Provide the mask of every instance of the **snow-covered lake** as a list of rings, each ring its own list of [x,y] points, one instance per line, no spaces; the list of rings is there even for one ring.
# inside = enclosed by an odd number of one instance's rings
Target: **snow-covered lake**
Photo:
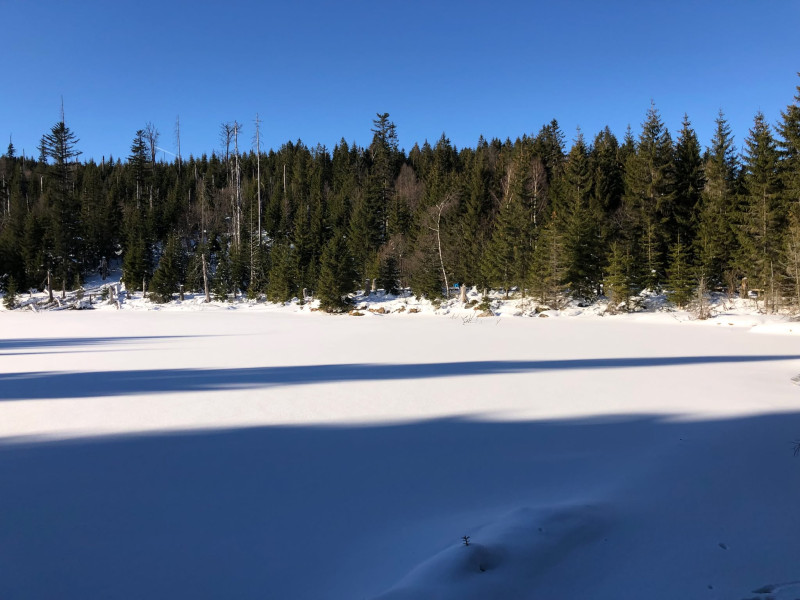
[[[740,326],[712,326],[631,318],[462,320],[421,314],[353,317],[291,312],[98,310],[39,313],[3,312],[0,321],[0,599],[43,598],[440,599],[727,599],[800,597],[800,459],[793,456],[793,442],[800,438],[800,388],[790,380],[800,372],[800,344],[796,335],[763,333]]]

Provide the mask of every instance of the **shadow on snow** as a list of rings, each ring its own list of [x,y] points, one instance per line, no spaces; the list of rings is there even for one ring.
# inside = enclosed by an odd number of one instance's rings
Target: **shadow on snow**
[[[400,425],[353,427],[265,427],[0,445],[0,596],[5,600],[29,598],[120,598],[264,599],[368,598],[404,575],[410,568],[470,534],[480,544],[480,524],[514,508],[557,506],[577,502],[613,502],[611,515],[618,520],[633,510],[677,521],[645,516],[657,536],[675,527],[687,532],[686,551],[707,541],[715,552],[722,531],[757,507],[781,516],[782,527],[752,532],[749,551],[765,563],[800,554],[799,464],[790,447],[800,427],[800,413],[701,422],[679,422],[634,415],[613,419],[496,423],[447,419]],[[675,566],[668,561],[645,574],[655,599],[661,581],[675,581]],[[598,569],[619,570],[619,556],[611,554]],[[529,592],[549,597],[539,579],[531,582]],[[618,597],[640,597],[641,587],[633,586],[627,596],[622,589]]]
[[[521,361],[471,361],[413,364],[337,364],[211,369],[177,369],[131,370],[88,372],[31,372],[0,374],[0,400],[54,399],[176,392],[195,392],[352,381],[403,380],[464,376],[511,374],[570,369],[579,370],[685,366],[721,363],[741,363],[798,360],[800,355],[723,355],[716,356],[638,357]]]
[[[186,337],[200,337],[198,336],[130,336],[126,337],[89,337],[83,338],[79,337],[63,338],[24,338],[0,339],[0,356],[24,354],[49,353],[54,350],[65,352],[67,348],[81,348],[89,346],[101,346],[107,344],[130,343],[168,340]],[[29,350],[26,352],[14,352],[17,350]]]

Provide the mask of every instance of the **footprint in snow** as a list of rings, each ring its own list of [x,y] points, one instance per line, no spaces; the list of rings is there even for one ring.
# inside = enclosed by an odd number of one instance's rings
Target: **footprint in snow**
[[[742,600],[777,600],[776,594],[794,587],[800,587],[800,581],[791,581],[789,582],[773,584],[768,584],[753,590],[752,593],[760,595]]]

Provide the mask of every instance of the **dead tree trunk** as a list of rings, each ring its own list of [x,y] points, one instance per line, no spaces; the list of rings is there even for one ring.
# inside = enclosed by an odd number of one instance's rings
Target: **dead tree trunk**
[[[202,262],[202,271],[204,284],[205,302],[210,304],[210,293],[208,275],[207,268],[207,264],[205,254],[201,254]]]

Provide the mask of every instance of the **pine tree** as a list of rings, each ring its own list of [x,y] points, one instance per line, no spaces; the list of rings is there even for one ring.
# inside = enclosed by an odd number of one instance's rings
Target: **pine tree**
[[[790,294],[792,298],[795,311],[800,311],[800,217],[792,210],[789,216],[789,222],[786,233],[783,269],[786,275]]]
[[[13,276],[9,276],[5,283],[5,294],[3,300],[4,306],[9,310],[16,308],[16,295],[18,291],[17,282]]]
[[[594,139],[590,153],[590,166],[592,173],[592,194],[595,201],[605,214],[611,215],[619,208],[624,190],[623,165],[620,159],[620,148],[617,140],[608,127],[601,131]]]
[[[563,236],[564,266],[563,278],[573,298],[594,300],[598,295],[602,277],[599,250],[601,235],[600,224],[602,220],[602,214],[597,202],[592,199],[592,175],[588,149],[585,144],[582,133],[580,132],[568,155],[562,188],[563,200],[559,211],[554,217],[554,227],[558,228]]]
[[[144,193],[145,185],[145,179],[148,166],[147,149],[145,141],[145,131],[141,129],[136,131],[134,139],[131,145],[131,153],[128,158],[128,162],[134,179],[135,187],[135,197],[137,210],[140,206],[141,199]]]
[[[347,295],[355,290],[355,272],[343,235],[334,235],[326,246],[321,258],[320,273],[315,294],[316,298],[320,300],[320,307],[327,312],[340,312],[347,304]]]
[[[721,110],[716,120],[716,127],[704,166],[705,184],[701,194],[698,215],[698,225],[694,244],[700,272],[711,286],[718,286],[727,282],[730,289],[734,287],[732,279],[732,262],[738,243],[736,231],[737,212],[736,183],[738,176],[738,163],[736,150],[729,126]]]
[[[170,302],[174,293],[178,293],[180,284],[184,278],[184,257],[179,237],[173,233],[168,239],[157,268],[154,273],[150,287],[150,297],[154,300],[161,303]]]
[[[798,85],[796,94],[794,98],[794,103],[787,106],[786,110],[781,112],[781,119],[776,128],[779,135],[777,142],[780,151],[782,184],[788,204],[793,213],[800,217],[800,85]]]
[[[455,246],[457,250],[453,263],[454,280],[465,285],[486,285],[481,273],[480,265],[485,247],[491,202],[490,194],[491,172],[487,163],[488,146],[482,138],[468,167],[465,176],[466,182],[463,202],[460,206],[460,214],[457,221]]]
[[[395,124],[389,120],[389,113],[378,113],[377,118],[373,120],[373,138],[370,147],[372,166],[369,185],[376,197],[376,202],[370,203],[373,208],[374,212],[370,220],[376,224],[378,241],[379,245],[386,242],[389,236],[389,228],[390,200],[393,193],[393,186],[396,174],[396,168],[398,152],[398,138]]]
[[[227,302],[231,293],[233,292],[234,288],[229,244],[223,243],[215,254],[216,261],[213,279],[213,291],[216,301]]]
[[[632,279],[631,275],[632,265],[631,256],[621,243],[614,242],[611,247],[608,269],[604,282],[604,292],[609,301],[609,310],[613,313],[623,307],[627,310],[632,291]]]
[[[272,248],[271,257],[271,268],[269,274],[267,290],[267,298],[274,302],[285,302],[291,300],[296,294],[298,290],[297,283],[297,267],[296,254],[290,244],[284,241],[275,243]]]
[[[397,295],[399,291],[400,272],[397,258],[392,254],[388,254],[381,258],[379,266],[379,271],[377,281],[377,286],[385,291],[386,294]]]
[[[694,287],[694,280],[686,246],[684,245],[679,237],[670,250],[666,284],[669,291],[668,296],[669,300],[679,308],[684,308],[693,297]]]
[[[504,289],[508,295],[511,287],[516,286],[522,289],[526,279],[528,263],[531,257],[530,230],[532,214],[529,208],[530,193],[528,183],[527,161],[522,151],[507,169],[503,185],[503,195],[492,233],[487,246],[482,267],[483,273],[490,285]]]
[[[743,211],[741,215],[739,265],[742,273],[747,274],[751,289],[759,289],[771,301],[773,311],[776,303],[775,294],[776,285],[775,272],[780,264],[780,253],[784,246],[782,234],[786,216],[785,205],[782,201],[778,150],[775,140],[763,114],[759,112],[755,117],[754,126],[745,142],[744,185],[745,190]]]
[[[557,219],[551,218],[547,224],[542,229],[532,259],[533,267],[531,271],[531,291],[536,299],[553,309],[560,308],[563,299],[567,291],[567,286],[564,284],[568,268],[563,232]]]
[[[62,119],[51,128],[50,132],[41,138],[40,149],[44,159],[52,161],[49,168],[52,184],[47,190],[49,208],[48,235],[52,242],[52,248],[46,259],[48,269],[52,269],[65,289],[77,272],[76,260],[79,253],[79,247],[82,237],[78,234],[80,209],[73,186],[76,167],[75,160],[81,153],[76,148],[78,141],[75,134],[65,124],[62,111]]]
[[[686,243],[694,238],[696,223],[696,215],[699,208],[701,196],[705,183],[705,178],[699,142],[687,116],[685,114],[675,148],[674,161],[674,171],[675,181],[673,211],[667,217],[666,227],[670,245],[677,243],[677,238],[682,238]],[[681,244],[688,253],[691,249],[688,243]]]
[[[149,280],[152,273],[153,259],[151,245],[146,229],[146,225],[142,216],[136,210],[131,208],[127,211],[124,225],[125,237],[122,280],[127,290],[141,290],[145,280]]]
[[[663,267],[662,258],[669,239],[667,225],[673,210],[674,194],[674,173],[672,141],[669,132],[665,127],[655,106],[650,105],[635,152],[627,157],[625,171],[625,223],[622,228],[632,233],[631,247],[636,253],[635,259],[642,272],[644,286],[656,290],[663,280]]]

